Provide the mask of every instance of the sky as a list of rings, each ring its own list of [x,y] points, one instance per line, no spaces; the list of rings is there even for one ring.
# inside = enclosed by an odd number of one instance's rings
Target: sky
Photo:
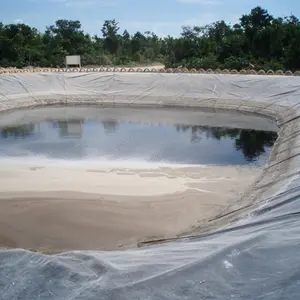
[[[260,6],[268,10],[268,12],[274,16],[281,17],[293,14],[300,18],[300,0],[294,0],[249,0],[135,0],[0,0],[0,22],[7,24],[20,22],[25,23],[36,28],[43,32],[47,26],[54,24],[57,19],[79,20],[84,30],[92,35],[96,34],[101,35],[101,30],[104,20],[116,19],[119,23],[120,29],[120,34],[126,28],[132,35],[137,31],[152,31],[161,36],[165,36],[169,35],[176,36],[180,35],[182,25],[205,25],[220,20],[224,20],[232,24],[236,23],[241,15],[249,13],[253,7]]]

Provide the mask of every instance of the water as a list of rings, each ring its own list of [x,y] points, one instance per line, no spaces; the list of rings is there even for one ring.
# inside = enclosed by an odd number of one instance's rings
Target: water
[[[144,123],[140,121],[127,119],[125,121],[118,117],[110,118],[103,116],[96,120],[81,118],[60,118],[43,120],[34,123],[30,122],[21,125],[17,124],[0,127],[0,156],[5,157],[13,157],[34,156],[52,159],[76,160],[121,161],[131,160],[164,163],[189,164],[243,165],[250,164],[261,166],[265,163],[271,149],[277,137],[277,133],[273,131],[210,126],[210,125],[196,125],[177,123],[162,123],[163,119],[159,120],[154,123]],[[214,118],[218,120],[218,113]]]

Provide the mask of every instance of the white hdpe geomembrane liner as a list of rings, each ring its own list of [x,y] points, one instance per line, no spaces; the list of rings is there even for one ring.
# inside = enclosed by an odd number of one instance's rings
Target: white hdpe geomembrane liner
[[[298,280],[299,278],[300,261],[298,254],[300,250],[299,193],[299,129],[300,77],[244,75],[156,74],[104,73],[37,73],[35,74],[7,75],[0,77],[0,110],[49,104],[109,103],[138,106],[160,106],[164,105],[179,106],[222,108],[252,112],[277,118],[280,124],[279,138],[274,147],[264,172],[247,196],[253,207],[243,215],[243,219],[226,228],[211,234],[145,248],[120,252],[74,252],[51,256],[20,250],[0,251],[0,299],[164,299],[296,299],[300,291]]]

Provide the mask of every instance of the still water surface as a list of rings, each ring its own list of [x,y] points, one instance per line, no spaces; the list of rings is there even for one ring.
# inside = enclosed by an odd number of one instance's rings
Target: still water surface
[[[0,128],[0,157],[27,157],[37,156],[45,158],[71,160],[82,160],[90,159],[100,161],[132,160],[165,163],[194,164],[240,165],[253,164],[259,166],[264,164],[277,137],[277,132],[218,127],[164,124],[151,124],[128,122],[119,122],[113,119],[109,120],[98,120],[71,119],[67,120],[44,121],[37,123],[28,123],[23,125],[4,127]]]

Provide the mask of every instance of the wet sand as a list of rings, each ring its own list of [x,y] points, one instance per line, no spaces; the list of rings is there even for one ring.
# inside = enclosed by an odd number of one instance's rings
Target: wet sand
[[[142,168],[90,167],[62,165],[46,165],[1,163],[0,172],[1,191],[0,196],[0,248],[22,248],[51,253],[72,250],[110,250],[137,247],[139,243],[160,239],[175,238],[182,233],[189,231],[219,214],[239,198],[251,184],[262,170],[254,167],[213,166]]]

